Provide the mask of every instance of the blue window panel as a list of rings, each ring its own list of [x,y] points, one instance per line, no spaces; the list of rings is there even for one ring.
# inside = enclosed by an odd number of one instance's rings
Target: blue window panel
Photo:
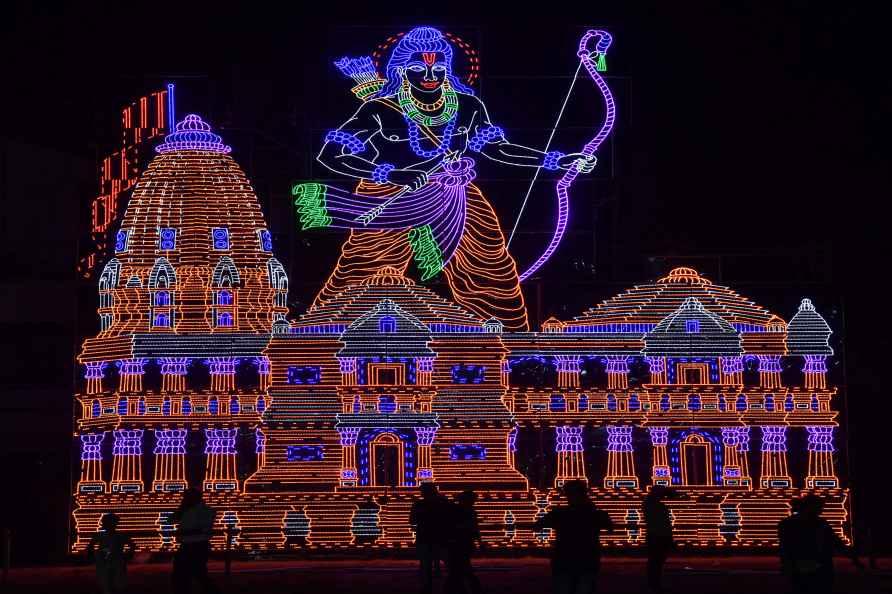
[[[227,312],[219,312],[217,315],[217,327],[233,327],[233,317],[231,313]]]
[[[167,291],[157,291],[154,295],[154,306],[168,306],[171,304],[170,293]]]
[[[564,396],[560,394],[552,394],[550,402],[550,412],[562,412],[566,411],[566,401]]]
[[[230,399],[230,403],[229,410],[231,414],[238,414],[240,411],[240,402],[238,396],[232,396]]]
[[[457,444],[450,447],[450,460],[486,460],[486,448],[479,444]]]
[[[227,290],[221,290],[216,293],[217,301],[217,305],[229,306],[233,305],[233,295],[231,291]]]
[[[747,410],[747,403],[746,396],[742,394],[739,394],[736,403],[736,411],[742,412]]]
[[[174,228],[161,228],[159,231],[159,248],[163,251],[172,250],[176,249],[176,242],[177,230]]]
[[[171,402],[170,398],[165,398],[162,404],[161,411],[162,415],[167,416],[171,415]]]
[[[145,415],[146,413],[146,404],[144,398],[140,398],[138,402],[138,414],[141,415]]]
[[[700,320],[686,320],[686,333],[700,333]]]
[[[268,252],[272,252],[272,240],[271,233],[265,229],[261,229],[257,231],[260,244],[262,251]]]
[[[694,394],[690,394],[688,398],[688,409],[691,411],[701,411],[701,400],[699,395]]]
[[[122,229],[117,232],[115,240],[115,252],[120,253],[127,252],[129,245],[129,230],[125,229]]]
[[[153,318],[153,327],[170,327],[170,318],[169,314],[165,313],[156,313]]]
[[[394,396],[387,395],[379,396],[378,405],[379,412],[384,413],[394,413],[396,410],[396,405]]]
[[[579,411],[587,411],[589,407],[588,402],[588,395],[584,394],[580,396],[578,406]]]
[[[396,322],[394,317],[390,316],[384,316],[379,319],[379,333],[396,333]]]
[[[629,411],[640,411],[641,405],[638,394],[634,393],[630,395],[629,406]]]
[[[287,374],[287,383],[294,385],[308,385],[319,384],[321,377],[321,368],[317,366],[289,366]]]
[[[287,461],[320,461],[324,459],[323,450],[323,446],[319,445],[303,445],[299,446],[287,446],[286,451]]]
[[[773,412],[775,409],[774,397],[770,394],[765,396],[765,410],[768,411]]]
[[[93,400],[91,410],[91,416],[95,418],[101,416],[101,408],[99,400]]]
[[[819,403],[818,399],[816,395],[812,395],[811,402],[811,406],[810,407],[813,412],[818,412],[819,410]]]
[[[210,397],[208,404],[208,413],[212,415],[217,415],[219,412],[219,403],[217,397]]]
[[[230,242],[228,228],[224,227],[212,228],[212,241],[213,249],[218,250],[230,250]]]
[[[668,394],[662,394],[660,402],[660,410],[663,412],[669,411],[670,407],[670,399]]]
[[[128,410],[128,401],[126,397],[122,397],[118,399],[117,412],[118,415],[126,415]]]
[[[451,370],[452,378],[452,383],[457,384],[478,384],[483,383],[485,371],[485,366],[465,365],[454,365]]]
[[[265,399],[263,395],[260,395],[257,400],[256,407],[257,413],[262,414],[266,409],[266,404]]]
[[[182,413],[184,416],[192,414],[192,408],[191,401],[189,397],[185,397],[182,402]]]
[[[611,394],[607,394],[607,405],[608,411],[613,412],[617,411],[617,404],[615,395]]]
[[[788,394],[785,399],[784,405],[784,409],[786,412],[790,412],[794,410],[794,403],[793,398],[791,394]]]

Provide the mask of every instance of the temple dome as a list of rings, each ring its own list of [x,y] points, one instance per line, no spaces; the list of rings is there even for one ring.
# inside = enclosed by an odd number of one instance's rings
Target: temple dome
[[[365,315],[383,300],[388,300],[405,312],[429,327],[444,326],[465,326],[483,329],[485,322],[474,314],[443,298],[405,276],[395,268],[387,266],[381,268],[374,274],[355,285],[351,285],[339,293],[324,301],[316,304],[295,322],[296,327],[345,324],[349,325],[359,318]]]
[[[269,332],[276,317],[285,315],[288,283],[284,268],[273,256],[272,238],[255,193],[241,168],[229,155],[230,150],[200,117],[191,113],[177,125],[136,183],[115,239],[114,274],[106,274],[106,279],[117,279],[113,286],[106,282],[100,289],[100,312],[104,335],[127,335],[137,333],[197,333]]]
[[[643,353],[648,356],[687,356],[691,357],[704,356],[736,356],[742,354],[741,337],[733,326],[719,316],[705,309],[702,303],[696,297],[688,297],[679,308],[667,316],[652,330],[644,336],[645,347]]]
[[[657,282],[661,284],[666,284],[677,283],[694,285],[695,284],[711,285],[713,283],[702,276],[694,269],[687,267],[678,267],[671,270],[667,276],[660,278]]]
[[[801,302],[797,312],[790,321],[787,327],[787,347],[791,355],[833,355],[833,350],[828,343],[832,330],[825,320],[816,310],[810,299],[805,298]]]

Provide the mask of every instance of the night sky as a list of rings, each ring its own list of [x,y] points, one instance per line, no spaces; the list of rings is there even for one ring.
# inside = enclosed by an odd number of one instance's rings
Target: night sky
[[[672,2],[628,12],[587,2],[589,12],[527,14],[453,3],[443,13],[427,1],[406,12],[339,5],[336,14],[313,14],[295,7],[255,9],[146,4],[137,9],[12,5],[0,21],[0,42],[5,70],[0,133],[0,215],[3,349],[0,370],[0,450],[7,501],[0,524],[16,529],[16,561],[58,559],[65,549],[70,486],[73,359],[80,340],[97,331],[95,287],[74,274],[81,242],[88,231],[89,204],[97,190],[98,159],[120,147],[120,107],[170,81],[177,85],[177,116],[198,112],[222,135],[255,187],[275,237],[276,252],[290,273],[292,315],[302,313],[332,266],[342,233],[299,233],[287,199],[291,182],[328,175],[312,161],[325,130],[338,126],[357,106],[346,82],[330,63],[339,56],[367,54],[389,35],[426,23],[460,35],[480,52],[482,76],[476,90],[511,140],[542,148],[576,66],[575,46],[586,27],[608,28],[615,37],[608,59],[608,81],[617,96],[619,121],[595,174],[571,190],[571,229],[555,257],[525,289],[533,321],[552,315],[566,318],[635,283],[655,279],[677,265],[690,265],[789,320],[802,297],[809,296],[832,325],[837,355],[832,378],[848,396],[849,482],[854,491],[857,536],[870,521],[876,531],[890,528],[888,514],[878,518],[887,452],[882,355],[888,352],[886,209],[888,190],[890,83],[878,16],[860,14],[843,3],[744,8]],[[551,234],[555,199],[547,178],[536,185],[512,248],[522,268],[538,256]],[[567,153],[582,147],[603,115],[591,81],[581,77],[553,145]],[[531,172],[481,163],[478,181],[495,205],[506,232],[512,227]]]

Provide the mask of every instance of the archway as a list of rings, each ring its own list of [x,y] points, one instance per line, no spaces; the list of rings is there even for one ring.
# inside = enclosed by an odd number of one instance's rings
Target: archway
[[[713,485],[712,461],[713,457],[713,444],[701,435],[692,432],[680,443],[681,472],[682,484],[692,486],[709,486]]]
[[[405,485],[405,468],[404,445],[397,435],[390,433],[381,433],[374,438],[369,445],[370,463],[370,480],[371,486],[382,487],[399,487]]]

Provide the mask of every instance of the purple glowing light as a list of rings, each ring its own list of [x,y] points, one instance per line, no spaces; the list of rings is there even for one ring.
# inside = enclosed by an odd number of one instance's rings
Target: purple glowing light
[[[161,154],[178,151],[191,150],[196,150],[226,154],[231,153],[231,147],[224,145],[220,136],[211,132],[211,127],[202,120],[200,116],[193,114],[188,114],[184,120],[176,124],[175,131],[165,137],[165,142],[154,149]]]
[[[762,440],[761,451],[764,452],[778,453],[787,451],[786,442],[786,426],[762,426]]]
[[[101,445],[106,433],[96,433],[94,434],[82,434],[80,437],[82,444],[81,461],[101,461],[102,459]]]
[[[211,454],[220,455],[236,455],[235,442],[238,429],[205,429],[206,443],[204,453],[207,455]]]
[[[633,427],[630,425],[624,425],[622,426],[607,426],[608,436],[608,444],[607,448],[608,452],[617,452],[630,453],[633,451],[632,444],[632,433]],[[653,440],[653,434],[651,436]]]
[[[138,456],[142,455],[141,440],[142,442],[143,429],[134,429],[132,430],[115,430],[114,435],[113,456]]]
[[[808,433],[808,451],[812,452],[831,453],[835,451],[833,444],[833,440],[834,426],[807,426],[806,429]]]
[[[592,55],[604,55],[613,40],[609,32],[598,30],[590,30],[580,40],[578,54],[582,64],[600,90],[606,105],[605,120],[595,137],[584,146],[581,152],[590,157],[594,155],[598,148],[610,133],[615,122],[615,102],[610,90],[603,78],[597,71]],[[525,271],[519,277],[520,281],[527,279],[539,269],[552,255],[561,241],[566,229],[569,215],[569,189],[580,172],[576,167],[572,167],[565,172],[556,185],[558,204],[557,222],[551,241],[541,256]],[[591,53],[587,47],[590,40],[594,37],[598,38],[595,50]]]
[[[555,450],[559,453],[574,452],[578,453],[583,451],[583,439],[582,434],[583,430],[583,426],[555,426],[556,435]]]

